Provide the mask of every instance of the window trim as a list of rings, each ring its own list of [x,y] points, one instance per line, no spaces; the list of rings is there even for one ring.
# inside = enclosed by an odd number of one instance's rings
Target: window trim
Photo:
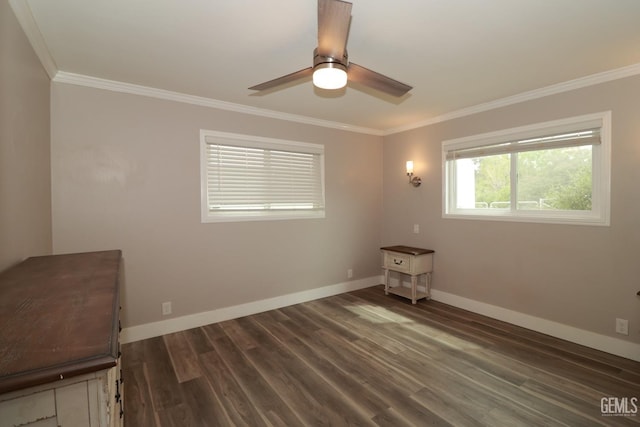
[[[325,218],[325,184],[324,145],[249,135],[200,129],[200,158],[201,192],[201,223],[256,221]],[[220,139],[224,141],[223,145],[233,145],[241,147],[267,149],[320,155],[320,179],[322,203],[322,209],[303,209],[245,210],[211,212],[209,209],[207,189],[207,155],[206,151],[208,140]]]
[[[535,124],[442,141],[442,217],[448,219],[464,219],[525,222],[606,226],[610,226],[611,138],[611,111],[596,113]],[[537,211],[493,209],[462,209],[454,207],[455,193],[455,179],[454,168],[448,166],[447,153],[453,150],[468,149],[508,142],[588,129],[589,128],[600,128],[600,144],[593,145],[592,170],[592,197],[593,203],[591,211]],[[517,173],[512,166],[511,175]],[[512,199],[516,190],[512,189]]]

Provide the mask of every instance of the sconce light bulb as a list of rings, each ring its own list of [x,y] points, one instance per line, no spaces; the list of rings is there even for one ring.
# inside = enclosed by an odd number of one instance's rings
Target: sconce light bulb
[[[413,161],[407,161],[406,164],[406,171],[407,175],[412,175],[413,173],[414,168]]]
[[[414,169],[414,165],[413,161],[407,161],[406,164],[406,173],[409,178],[409,183],[415,187],[417,187],[421,185],[421,178],[416,176],[413,176]]]

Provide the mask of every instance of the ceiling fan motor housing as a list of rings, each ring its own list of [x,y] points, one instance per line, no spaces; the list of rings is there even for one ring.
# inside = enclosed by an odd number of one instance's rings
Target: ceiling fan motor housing
[[[315,70],[319,68],[337,68],[341,69],[346,72],[348,63],[348,55],[346,49],[342,58],[338,59],[331,56],[318,54],[318,48],[314,49],[313,69]]]

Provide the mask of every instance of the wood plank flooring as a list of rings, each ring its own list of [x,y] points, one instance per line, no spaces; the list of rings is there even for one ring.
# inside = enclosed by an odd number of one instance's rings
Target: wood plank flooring
[[[129,344],[122,346],[126,426],[344,426],[351,425],[404,426],[640,426],[640,411],[634,416],[602,416],[601,408],[602,397],[640,398],[640,364],[439,303],[423,300],[413,307],[406,299],[384,295],[383,288],[379,286]]]

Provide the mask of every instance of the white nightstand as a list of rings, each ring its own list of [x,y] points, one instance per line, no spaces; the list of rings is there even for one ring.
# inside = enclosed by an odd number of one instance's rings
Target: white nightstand
[[[385,280],[385,295],[390,293],[411,299],[412,303],[416,304],[417,300],[423,298],[430,299],[430,291],[433,267],[433,250],[406,246],[391,246],[380,248],[383,255],[383,265]],[[411,288],[406,288],[401,285],[393,287],[389,286],[389,271],[394,271],[412,276],[411,277]],[[426,274],[426,292],[419,292],[417,288],[417,279],[420,274]]]

